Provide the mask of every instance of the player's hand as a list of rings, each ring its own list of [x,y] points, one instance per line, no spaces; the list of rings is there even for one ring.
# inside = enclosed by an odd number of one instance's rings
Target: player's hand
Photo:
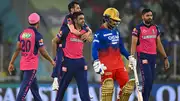
[[[56,62],[57,60],[56,56],[53,60]]]
[[[104,66],[104,64],[101,64],[99,60],[95,60],[93,64],[94,70],[97,74],[99,74],[103,75],[104,74],[104,70],[108,69],[106,68],[108,67]]]
[[[84,66],[84,70],[87,70],[89,68],[86,66]]]
[[[93,34],[92,36],[91,32],[88,31],[88,32],[84,34],[81,36],[81,40],[91,42],[93,39]]]
[[[56,62],[53,60],[51,63],[53,66],[54,68],[56,66]]]
[[[14,71],[14,64],[11,64],[10,62],[8,69],[10,76],[11,74],[11,72]]]
[[[131,56],[127,57],[129,58],[129,62],[128,67],[132,70],[134,70],[135,67],[136,69],[135,65],[136,67],[135,63],[136,65],[136,60],[132,54]]]
[[[89,33],[83,33],[85,34],[81,35],[81,40],[86,41],[88,39]]]
[[[88,27],[86,27],[87,30],[92,33],[92,30]]]
[[[164,70],[167,71],[168,70],[170,66],[169,67],[169,63],[168,59],[165,59],[164,62]]]

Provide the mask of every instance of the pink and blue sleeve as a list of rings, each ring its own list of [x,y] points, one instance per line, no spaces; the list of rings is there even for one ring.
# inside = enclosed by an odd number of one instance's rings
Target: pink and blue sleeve
[[[67,35],[70,31],[67,26],[62,28],[61,29],[60,31],[57,35],[57,37],[60,41],[63,36],[67,36]]]
[[[138,37],[140,33],[140,29],[139,26],[137,26],[133,29],[132,34],[132,35]]]
[[[36,33],[35,40],[35,44],[37,48],[39,48],[43,46],[44,46],[43,38],[41,34],[37,32]]]
[[[157,32],[157,36],[159,36],[161,32],[159,27],[156,25]]]

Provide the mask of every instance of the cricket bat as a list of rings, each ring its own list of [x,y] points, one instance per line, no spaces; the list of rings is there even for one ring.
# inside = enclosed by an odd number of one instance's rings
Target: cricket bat
[[[135,61],[134,66],[135,66],[133,71],[134,71],[135,82],[136,86],[137,94],[138,101],[143,101],[142,93],[140,89],[138,77],[136,68],[137,64],[137,61]]]

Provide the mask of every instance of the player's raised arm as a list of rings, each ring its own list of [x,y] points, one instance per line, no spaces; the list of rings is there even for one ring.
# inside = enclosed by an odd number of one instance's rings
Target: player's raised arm
[[[82,34],[77,30],[75,29],[72,17],[72,14],[75,12],[80,12],[81,11],[79,3],[75,1],[72,1],[72,2],[68,4],[68,9],[70,14],[66,16],[64,23],[64,24],[68,24],[67,25],[70,30],[70,32],[78,36]]]
[[[81,10],[79,3],[75,1],[72,1],[70,4],[69,2],[68,9],[70,13],[71,14],[67,15],[64,21],[64,24],[68,24],[67,25],[70,30],[70,32],[78,36],[81,36],[83,34],[81,33],[76,29],[75,29],[73,20],[73,16],[72,16],[74,12],[80,12]],[[88,26],[86,23],[83,27],[86,27],[89,33],[92,33],[92,31]]]
[[[93,38],[92,31],[91,30],[87,32],[82,35],[81,38],[83,40],[86,42],[92,42]],[[90,29],[90,28],[89,27],[89,29]]]
[[[76,30],[73,24],[74,23],[69,23],[67,24],[70,30],[70,32],[78,36],[81,35],[83,35],[77,30]]]

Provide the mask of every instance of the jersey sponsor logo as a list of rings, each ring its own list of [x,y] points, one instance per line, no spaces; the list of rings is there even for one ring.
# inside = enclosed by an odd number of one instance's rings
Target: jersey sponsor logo
[[[134,27],[132,34],[138,35],[136,34],[138,34],[138,30],[135,28]]]
[[[112,33],[108,33],[103,35],[104,37],[112,35]]]
[[[134,33],[137,29],[135,28],[133,29]]]
[[[43,39],[41,39],[39,40],[39,44],[41,47],[44,43],[43,44]]]
[[[107,38],[113,42],[118,42],[119,40],[119,35],[112,35],[114,36],[110,36]]]
[[[147,30],[143,29],[142,31],[143,33],[147,33]]]
[[[156,35],[145,35],[147,36],[142,36],[143,39],[151,39],[156,38]]]
[[[60,32],[56,35],[60,38],[62,35],[62,31],[59,31]]]
[[[117,30],[116,34],[119,35],[119,32]]]
[[[97,38],[98,36],[98,34],[96,34],[93,36]]]
[[[32,34],[31,36],[31,33],[23,33],[22,36],[23,39],[31,38]]]
[[[77,38],[70,38],[70,41],[75,42],[83,42],[83,41]]]
[[[70,18],[67,19],[68,24],[72,24],[72,19]]]
[[[112,44],[117,44],[119,42],[112,42]]]
[[[155,32],[153,28],[152,30],[152,34],[155,34]]]
[[[97,42],[98,44],[99,42],[99,40],[95,40],[97,39],[93,40],[93,43]]]

